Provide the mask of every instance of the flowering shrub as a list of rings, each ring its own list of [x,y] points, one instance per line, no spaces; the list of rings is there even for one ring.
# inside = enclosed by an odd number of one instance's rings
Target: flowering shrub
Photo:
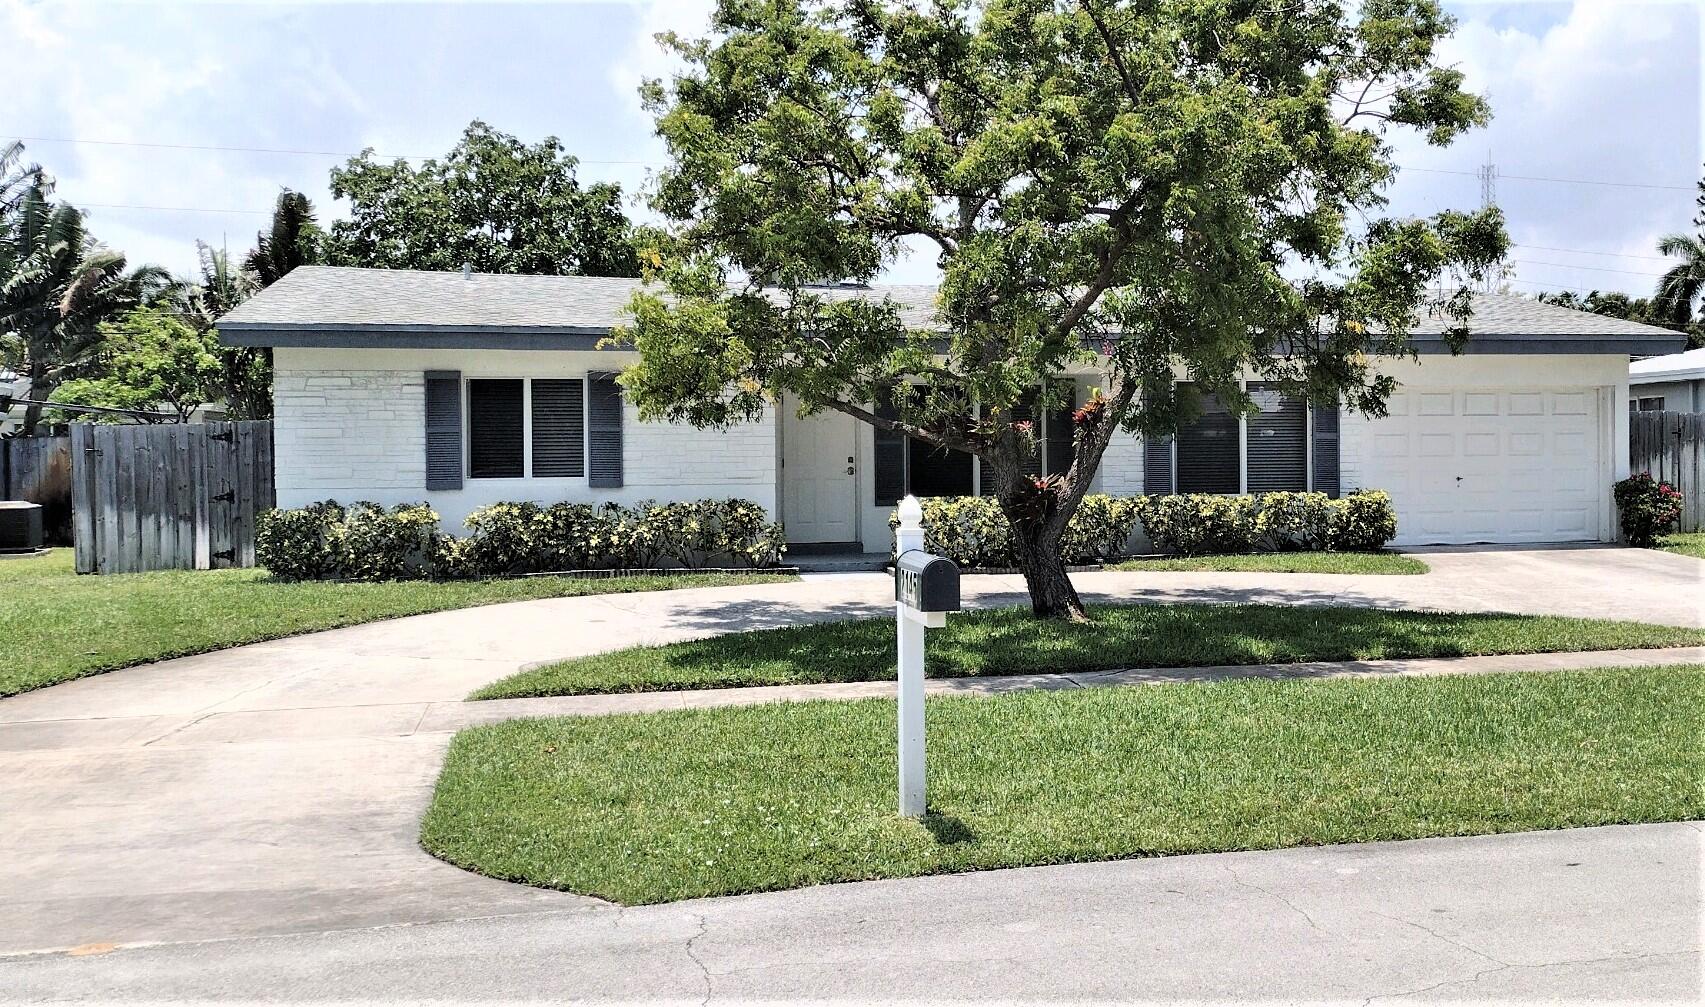
[[[439,531],[439,516],[424,504],[405,504],[389,508],[362,502],[347,510],[333,501],[263,514],[257,530],[257,561],[279,578],[373,580],[499,576],[578,569],[646,569],[664,558],[695,569],[716,561],[747,567],[776,566],[786,549],[783,531],[757,503],[730,498],[661,504],[646,501],[627,508],[616,504],[505,502],[480,508],[467,517],[468,536],[458,538]]]
[[[1630,546],[1645,547],[1654,544],[1657,538],[1674,527],[1682,515],[1683,495],[1666,482],[1655,480],[1649,472],[1641,472],[1614,484],[1613,493],[1625,539]]]

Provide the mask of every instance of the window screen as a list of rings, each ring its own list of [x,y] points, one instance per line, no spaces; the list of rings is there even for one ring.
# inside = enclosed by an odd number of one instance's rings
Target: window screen
[[[480,379],[468,381],[469,437],[469,473],[471,478],[521,478],[524,474],[523,417],[523,382],[519,379]]]
[[[584,475],[584,381],[577,378],[568,380],[550,379],[533,379],[531,393],[532,473],[533,477],[579,477]]]
[[[1183,493],[1236,493],[1241,492],[1239,428],[1239,420],[1211,395],[1202,395],[1202,413],[1194,422],[1180,428],[1177,438],[1177,491]]]
[[[1307,410],[1305,401],[1299,398],[1282,395],[1275,386],[1264,383],[1250,383],[1249,393],[1261,411],[1248,417],[1247,446],[1247,488],[1250,493],[1307,490]]]

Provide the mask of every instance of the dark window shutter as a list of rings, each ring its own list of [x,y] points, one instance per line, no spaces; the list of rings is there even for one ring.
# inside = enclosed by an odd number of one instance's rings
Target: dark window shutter
[[[1316,407],[1312,410],[1314,423],[1313,436],[1313,489],[1334,498],[1340,497],[1340,412],[1334,407]]]
[[[469,434],[469,478],[519,478],[524,476],[523,411],[523,382],[519,379],[473,379],[468,382]]]
[[[1074,414],[1076,406],[1076,382],[1068,381],[1058,382],[1067,389],[1065,405],[1049,412],[1045,426],[1045,457],[1047,474],[1063,476],[1069,471],[1073,456]]]
[[[577,379],[533,379],[531,394],[532,432],[532,477],[582,477],[585,473],[585,427],[584,380]]]
[[[921,498],[936,497],[967,496],[974,492],[973,467],[973,455],[956,449],[938,448],[921,441],[907,438],[908,491]]]
[[[1252,383],[1248,389],[1260,410],[1248,418],[1247,483],[1249,492],[1302,491],[1307,488],[1307,406],[1301,398],[1282,395],[1275,385],[1268,383]]]
[[[874,503],[878,506],[891,506],[905,495],[906,438],[899,433],[874,427],[875,497]],[[899,414],[890,397],[885,395],[875,403],[875,413],[880,419],[897,420]]]
[[[426,490],[459,490],[463,484],[461,397],[461,376],[459,371],[425,371],[425,414]]]
[[[1239,420],[1212,395],[1203,394],[1201,415],[1192,423],[1180,429],[1177,442],[1177,489],[1183,493],[1236,494],[1241,490]]]
[[[623,452],[622,435],[623,409],[621,389],[613,372],[593,372],[588,377],[587,437],[588,449],[588,486],[594,488],[617,488],[623,486]]]
[[[1173,437],[1164,436],[1145,436],[1144,441],[1144,481],[1143,490],[1145,494],[1172,494],[1173,489],[1172,453]]]

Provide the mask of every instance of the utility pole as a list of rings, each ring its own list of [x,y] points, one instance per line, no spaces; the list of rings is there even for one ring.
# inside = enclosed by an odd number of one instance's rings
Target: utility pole
[[[1481,188],[1482,209],[1496,206],[1498,170],[1488,149],[1486,160],[1477,173]],[[1508,268],[1501,262],[1489,268],[1481,284],[1481,292],[1489,293],[1502,291],[1509,274]]]

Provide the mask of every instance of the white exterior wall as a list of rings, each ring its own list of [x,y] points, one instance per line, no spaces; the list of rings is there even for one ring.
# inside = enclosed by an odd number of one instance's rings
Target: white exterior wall
[[[289,508],[330,498],[346,503],[369,499],[384,504],[427,501],[441,514],[446,530],[460,530],[467,514],[490,503],[522,500],[632,503],[646,499],[665,501],[737,496],[761,504],[774,516],[777,505],[776,429],[773,415],[723,432],[675,424],[641,423],[631,401],[624,404],[622,488],[590,489],[582,478],[465,479],[461,491],[425,490],[424,371],[457,370],[466,378],[579,377],[590,371],[618,371],[635,359],[631,353],[562,351],[376,350],[279,348],[274,352],[275,459],[278,505]]]

